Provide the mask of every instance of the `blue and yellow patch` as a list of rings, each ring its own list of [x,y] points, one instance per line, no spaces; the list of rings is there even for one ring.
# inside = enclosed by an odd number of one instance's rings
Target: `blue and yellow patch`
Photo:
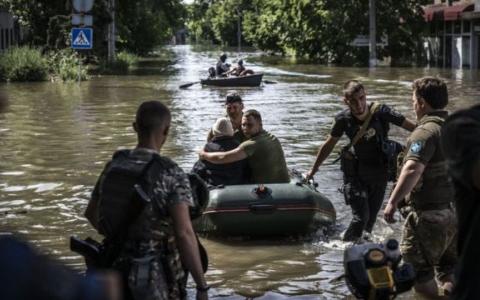
[[[423,143],[420,141],[416,141],[412,143],[409,150],[412,154],[419,154],[421,151],[423,147]]]

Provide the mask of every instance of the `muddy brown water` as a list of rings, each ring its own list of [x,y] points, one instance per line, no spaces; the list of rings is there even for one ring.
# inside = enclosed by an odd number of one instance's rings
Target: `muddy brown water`
[[[176,161],[186,170],[190,169],[197,158],[196,152],[204,143],[208,129],[223,112],[222,101],[229,92],[239,92],[247,108],[254,108],[262,113],[265,129],[275,134],[282,142],[289,167],[305,172],[313,163],[317,149],[328,133],[335,113],[344,108],[340,96],[342,82],[353,78],[360,79],[365,84],[369,100],[377,100],[388,104],[413,119],[411,103],[411,80],[426,75],[439,75],[447,80],[450,97],[449,111],[461,108],[480,102],[479,71],[412,68],[379,68],[375,69],[326,67],[312,64],[295,64],[281,58],[266,58],[257,53],[229,53],[233,61],[242,57],[248,67],[265,73],[264,79],[278,82],[255,88],[215,88],[196,85],[184,90],[177,89],[180,84],[197,81],[216,60],[219,51],[200,51],[190,46],[178,46],[163,49],[172,60],[171,64],[153,59],[143,62],[140,68],[125,76],[100,76],[83,83],[12,83],[0,85],[0,231],[9,231],[24,235],[44,252],[48,253],[75,268],[83,269],[82,259],[68,250],[68,236],[75,234],[82,236],[95,234],[82,215],[96,179],[104,164],[117,148],[135,146],[135,137],[131,125],[136,108],[144,100],[158,99],[164,101],[173,111],[173,124],[170,136],[162,152]],[[339,234],[349,222],[351,215],[337,189],[341,184],[341,175],[338,165],[326,165],[321,167],[316,177],[320,189],[336,206],[338,219],[337,232],[326,241],[316,236],[304,240],[256,241],[203,239],[210,256],[210,269],[206,277],[213,288],[209,293],[214,298],[243,299],[247,297],[259,297],[263,299],[343,299],[349,294],[343,279],[342,252],[345,245],[339,239]],[[382,240],[387,237],[400,237],[400,224],[386,225],[379,217],[374,234],[374,240]],[[407,133],[394,127],[390,136],[403,142]],[[337,156],[332,154],[327,163]]]

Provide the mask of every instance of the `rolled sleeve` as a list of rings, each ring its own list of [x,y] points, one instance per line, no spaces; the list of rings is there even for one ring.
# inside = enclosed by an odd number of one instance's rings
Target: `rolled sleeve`
[[[334,121],[331,127],[330,134],[332,137],[339,138],[342,136],[345,130],[345,119],[340,116],[337,116],[334,120]]]
[[[177,166],[170,170],[164,177],[165,186],[165,190],[167,198],[167,202],[169,206],[172,205],[184,202],[188,204],[189,206],[193,206],[193,200],[192,193],[189,180],[187,174],[184,173],[182,169]]]
[[[251,140],[249,140],[240,144],[239,147],[241,149],[246,153],[248,157],[252,156],[255,152],[256,146],[256,142]]]
[[[410,160],[418,161],[424,164],[426,164],[430,161],[434,154],[436,149],[435,140],[433,135],[420,129],[414,132],[410,138],[410,142],[408,147],[408,151],[405,157],[405,161]]]
[[[382,119],[397,126],[401,126],[405,120],[407,118],[395,110],[386,105],[381,105],[379,112]]]

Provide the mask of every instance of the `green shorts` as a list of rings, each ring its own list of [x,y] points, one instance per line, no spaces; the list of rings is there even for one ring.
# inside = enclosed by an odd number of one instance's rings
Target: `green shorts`
[[[435,278],[435,271],[438,279],[453,274],[457,261],[456,245],[457,233],[457,226],[455,213],[452,209],[448,208],[449,209],[421,211],[412,211],[408,216],[405,222],[403,230],[403,235],[401,243],[401,251],[405,262],[412,264],[416,272],[416,283],[424,283]]]

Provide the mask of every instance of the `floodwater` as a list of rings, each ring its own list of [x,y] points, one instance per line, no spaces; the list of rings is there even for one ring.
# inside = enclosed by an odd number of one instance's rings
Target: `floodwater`
[[[242,56],[248,68],[266,73],[264,79],[278,82],[255,88],[216,88],[194,85],[184,91],[177,88],[180,84],[196,81],[205,75],[207,68],[214,64],[220,52],[199,50],[189,46],[177,46],[161,50],[172,62],[165,62],[164,58],[144,61],[139,69],[126,76],[100,76],[83,83],[13,83],[0,85],[0,230],[23,234],[43,251],[49,253],[75,268],[82,268],[82,260],[68,249],[69,235],[96,235],[82,215],[99,172],[116,148],[135,146],[135,137],[131,125],[136,108],[143,100],[160,99],[173,111],[173,124],[170,136],[162,152],[176,161],[186,170],[190,169],[197,158],[196,151],[203,146],[209,128],[223,112],[222,102],[227,94],[234,91],[240,93],[247,108],[257,109],[262,113],[265,129],[276,135],[282,143],[289,167],[305,173],[313,163],[317,149],[327,135],[335,113],[344,108],[340,96],[342,83],[351,78],[360,79],[366,86],[369,100],[377,100],[388,104],[413,119],[410,97],[412,79],[426,75],[439,75],[447,80],[450,94],[450,110],[462,108],[479,102],[480,88],[478,71],[402,68],[379,68],[375,69],[326,67],[310,64],[295,64],[280,58],[263,57],[258,53],[229,53],[233,62]],[[343,279],[342,252],[345,246],[339,239],[339,234],[349,222],[351,215],[337,189],[341,186],[341,175],[338,165],[328,165],[335,157],[335,153],[316,175],[320,191],[332,200],[337,210],[338,219],[337,232],[326,241],[318,237],[301,241],[283,240],[279,241],[203,240],[210,256],[210,268],[206,278],[214,288],[209,292],[212,298],[243,299],[247,297],[274,299],[289,297],[300,299],[343,299],[349,294]],[[389,227],[379,217],[374,234],[374,240],[382,240],[387,237],[400,237],[399,223]],[[397,128],[392,128],[391,135],[400,142],[405,139],[407,133]]]

